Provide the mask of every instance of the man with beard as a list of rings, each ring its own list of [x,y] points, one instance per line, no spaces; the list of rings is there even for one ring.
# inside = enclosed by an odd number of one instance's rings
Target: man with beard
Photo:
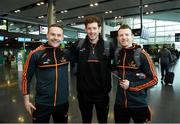
[[[85,40],[81,40],[77,42],[73,45],[73,53],[75,54],[77,63],[77,89],[79,105],[83,122],[84,123],[91,123],[92,119],[93,106],[94,107],[95,106],[96,111],[97,115],[97,119],[99,123],[107,123],[107,120],[109,108],[109,93],[111,89],[111,60],[114,54],[110,44],[109,42],[105,42],[100,34],[101,30],[101,23],[100,19],[94,16],[88,16],[90,17],[86,17],[84,24],[85,24],[85,30],[87,34]],[[109,43],[109,45],[104,45],[108,43]]]

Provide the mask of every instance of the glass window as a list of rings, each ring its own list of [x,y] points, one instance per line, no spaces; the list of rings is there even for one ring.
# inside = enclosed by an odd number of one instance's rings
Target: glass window
[[[165,34],[165,32],[160,32],[160,31],[156,33],[156,36],[164,36]]]
[[[172,26],[166,26],[164,27],[166,32],[168,29],[170,31],[174,30],[175,26],[174,25]]]
[[[180,30],[180,24],[176,25],[174,27],[175,32],[177,30]]]
[[[9,32],[22,33],[26,34],[27,32],[26,28],[26,24],[21,22],[13,22],[9,21],[8,24],[8,30]]]
[[[159,32],[165,31],[164,30],[164,26],[162,27],[156,27],[156,31]]]

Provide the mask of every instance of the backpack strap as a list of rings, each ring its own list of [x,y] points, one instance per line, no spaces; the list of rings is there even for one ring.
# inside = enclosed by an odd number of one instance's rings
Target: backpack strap
[[[134,59],[137,66],[140,67],[141,63],[140,57],[142,48],[136,48],[138,49],[134,49]]]
[[[141,52],[142,48],[136,48],[138,49],[134,49],[134,60],[137,66],[140,67],[141,63],[140,56],[141,56]],[[114,54],[114,58],[115,64],[121,63],[120,62],[120,60],[118,60],[119,57],[119,53],[121,49],[119,46],[118,49],[117,47]]]
[[[108,58],[110,54],[110,42],[108,42],[104,41],[104,53]]]
[[[77,49],[79,49],[79,51],[82,47],[85,41],[85,39],[80,39],[78,42]]]
[[[119,53],[122,48],[120,47],[116,48],[116,49],[114,53],[114,63],[117,64],[121,61],[119,60],[118,62],[119,54]]]

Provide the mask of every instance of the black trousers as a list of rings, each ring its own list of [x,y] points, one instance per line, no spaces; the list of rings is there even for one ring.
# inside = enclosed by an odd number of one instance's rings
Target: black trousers
[[[52,115],[54,123],[67,123],[68,121],[68,113],[69,103],[64,103],[66,104],[57,105],[56,107],[43,105],[37,104],[35,104],[36,109],[33,113],[33,117],[32,119],[33,123],[49,123],[50,119],[51,114]]]
[[[165,63],[161,63],[161,75],[162,79],[163,79],[166,73],[169,72],[169,64]]]
[[[151,115],[150,111],[148,107],[138,108],[124,108],[117,104],[115,104],[114,107],[114,113],[115,123],[130,123],[130,119],[132,118],[135,124],[136,123],[145,123],[151,121]]]
[[[108,114],[109,108],[109,96],[108,94],[104,96],[104,94],[99,100],[93,99],[95,100],[91,99],[87,99],[89,98],[85,95],[83,94],[79,94],[81,95],[78,95],[78,98],[79,106],[82,118],[83,123],[91,123],[92,119],[93,106],[95,106],[97,117],[97,119],[99,123],[107,123]]]

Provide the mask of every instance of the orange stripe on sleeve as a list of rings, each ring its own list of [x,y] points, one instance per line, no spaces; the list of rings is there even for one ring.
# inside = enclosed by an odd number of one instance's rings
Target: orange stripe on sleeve
[[[24,68],[22,76],[22,84],[21,82],[22,93],[23,95],[27,94],[27,89],[28,85],[27,84],[28,82],[26,76],[27,78],[27,73],[29,64],[32,54],[33,54],[38,51],[45,49],[45,47],[43,47],[42,45],[40,46],[34,50],[30,52],[28,56],[24,65]]]
[[[150,87],[156,84],[157,84],[158,78],[157,79],[157,74],[155,70],[153,62],[148,53],[143,50],[142,51],[142,52],[146,57],[148,61],[150,68],[151,73],[152,71],[153,79],[152,80],[144,84],[140,85],[136,87],[130,87],[129,90],[132,91],[139,91],[146,88]]]

